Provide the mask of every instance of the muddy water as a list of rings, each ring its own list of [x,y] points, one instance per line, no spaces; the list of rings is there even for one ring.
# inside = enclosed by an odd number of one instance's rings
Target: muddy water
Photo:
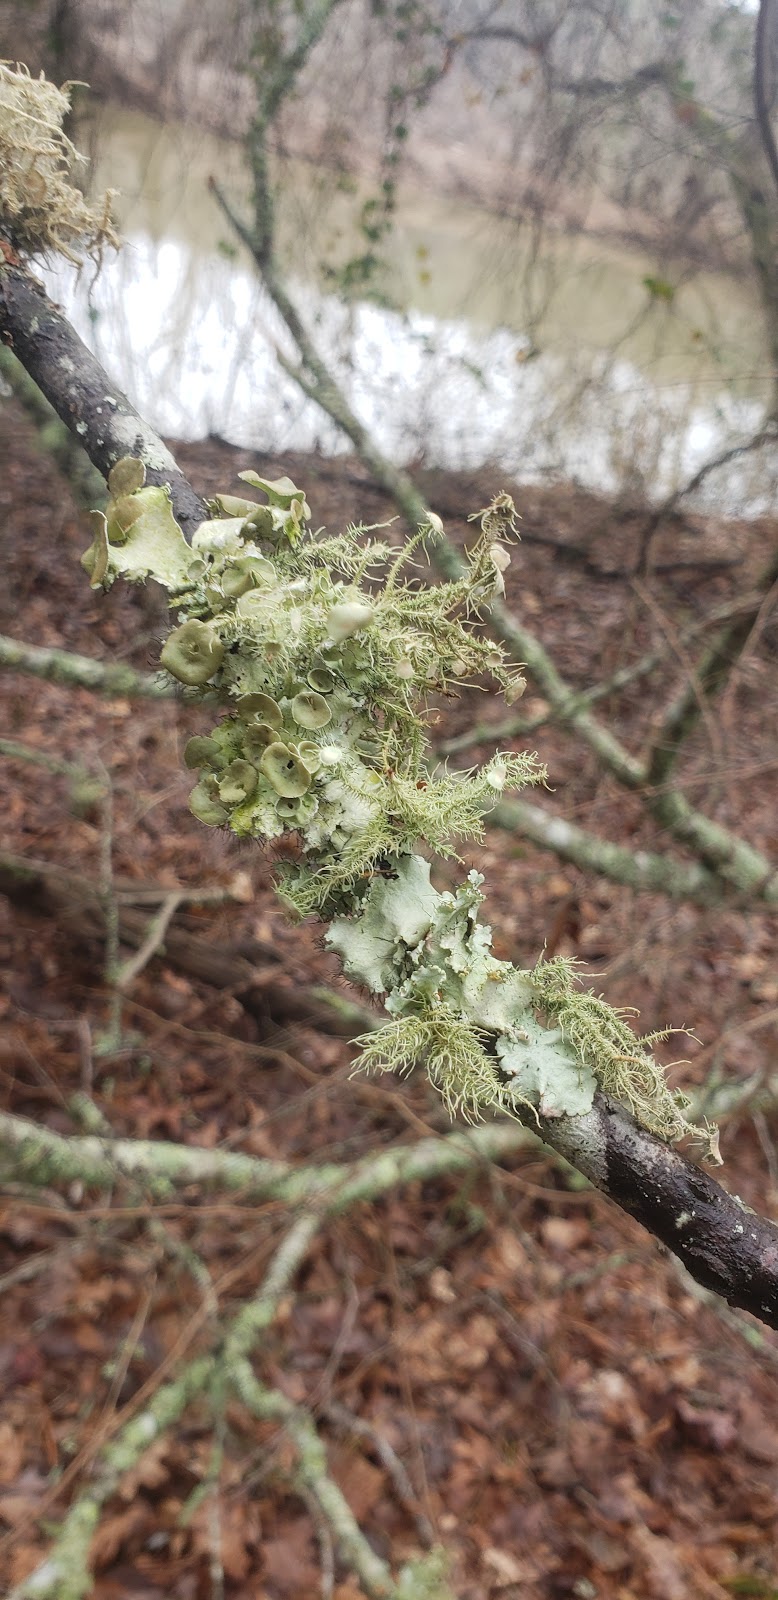
[[[336,267],[366,248],[353,223],[365,195],[336,189],[328,173],[291,160],[280,169],[279,238],[290,289],[322,353],[386,452],[404,461],[423,455],[431,465],[469,467],[492,459],[517,477],[569,476],[592,488],[665,494],[707,459],[757,427],[768,388],[760,314],[751,284],[725,275],[666,268],[662,277],[676,286],[672,300],[650,292],[643,279],[661,276],[655,260],[589,237],[550,234],[536,240],[531,227],[493,218],[477,207],[407,190],[402,197],[380,287],[388,303],[343,303],[327,289],[322,260]],[[95,155],[97,183],[117,188],[125,248],[100,276],[52,273],[51,284],[111,373],[163,433],[193,438],[212,432],[255,450],[344,449],[343,437],[279,367],[276,349],[295,357],[288,337],[247,256],[235,243],[207,183],[213,174],[239,207],[248,200],[249,187],[239,148],[189,127],[161,126],[136,113],[110,109],[82,131],[79,143]],[[721,508],[760,510],[772,486],[755,478],[751,463],[718,475],[710,487]]]

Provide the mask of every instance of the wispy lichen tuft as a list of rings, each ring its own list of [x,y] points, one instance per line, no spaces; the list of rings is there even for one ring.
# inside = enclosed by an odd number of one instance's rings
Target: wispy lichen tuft
[[[25,67],[0,62],[0,227],[20,254],[31,258],[57,253],[78,264],[88,255],[98,261],[105,245],[119,245],[110,217],[112,194],[108,191],[96,205],[91,205],[71,179],[72,170],[83,159],[63,131],[63,122],[70,108],[70,83],[59,89],[42,76],[34,80]]]
[[[641,1124],[669,1142],[689,1136],[704,1141],[715,1154],[715,1132],[708,1126],[698,1127],[689,1122],[685,1114],[690,1102],[682,1092],[672,1092],[667,1085],[664,1068],[654,1059],[651,1046],[684,1029],[668,1028],[637,1037],[626,1019],[630,1012],[613,1008],[603,998],[581,988],[574,962],[562,956],[539,964],[531,975],[538,1003],[548,1020],[557,1024],[580,1060],[592,1068],[603,1091],[622,1102]]]

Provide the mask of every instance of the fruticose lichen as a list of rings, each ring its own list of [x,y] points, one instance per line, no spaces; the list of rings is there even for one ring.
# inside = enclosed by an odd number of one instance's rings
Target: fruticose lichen
[[[20,254],[31,257],[57,252],[79,264],[86,254],[98,259],[104,246],[119,243],[110,221],[111,193],[106,193],[98,205],[90,205],[69,177],[74,166],[83,159],[63,131],[63,121],[70,108],[70,83],[59,89],[42,76],[34,80],[25,67],[0,62],[0,225]]]
[[[436,891],[420,843],[441,856],[455,855],[454,840],[482,837],[483,818],[506,790],[542,781],[544,772],[532,754],[504,752],[468,774],[437,766],[427,738],[435,697],[489,673],[510,701],[523,691],[523,679],[479,628],[479,613],[502,593],[516,513],[508,495],[500,495],[479,515],[481,526],[460,580],[431,586],[414,575],[414,559],[440,530],[436,519],[399,547],[359,526],[331,538],[311,535],[306,497],[290,480],[240,474],[265,500],[219,495],[189,547],[175,521],[166,490],[143,487],[143,466],[130,458],[113,469],[106,515],[93,514],[94,541],[83,560],[94,586],[109,586],[119,574],[138,582],[151,576],[168,589],[177,622],[162,649],[160,667],[181,683],[185,696],[212,703],[222,714],[209,734],[189,740],[183,759],[197,777],[189,805],[201,822],[266,842],[291,833],[299,846],[298,860],[280,869],[282,894],[299,915],[315,911],[331,922],[326,941],[340,954],[347,974],[382,998],[391,1021],[362,1041],[361,1066],[405,1070],[421,1059],[449,1107],[473,1119],[489,1109],[551,1117],[588,1112],[598,1085],[624,1102],[643,1124],[666,1138],[708,1134],[689,1125],[648,1049],[654,1037],[638,1041],[617,1011],[577,988],[568,962],[552,961],[523,972],[491,955],[491,930],[479,921],[482,878],[475,872],[450,893]]]

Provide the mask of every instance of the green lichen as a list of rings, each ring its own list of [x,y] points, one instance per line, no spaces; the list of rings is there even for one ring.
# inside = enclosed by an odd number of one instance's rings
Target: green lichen
[[[348,975],[383,996],[394,1021],[358,1041],[362,1051],[356,1066],[366,1070],[407,1071],[420,1059],[449,1109],[473,1121],[490,1109],[515,1114],[523,1106],[547,1116],[578,1114],[591,1108],[596,1082],[594,1074],[575,1057],[559,1030],[540,1030],[533,1009],[535,997],[531,977],[491,954],[491,929],[479,921],[482,877],[473,871],[455,892],[438,893],[431,884],[429,863],[416,855],[401,860],[391,880],[374,879],[356,916],[335,918],[325,940],[338,952]],[[532,1043],[542,1045],[527,1071],[516,1058]]]
[[[410,852],[420,837],[441,854],[453,855],[456,840],[482,837],[483,818],[505,790],[543,779],[536,758],[522,753],[496,757],[476,773],[449,772],[430,761],[427,733],[431,697],[488,672],[509,695],[518,692],[524,682],[495,645],[470,624],[469,615],[499,590],[501,578],[492,523],[471,550],[467,577],[431,588],[414,576],[414,559],[423,543],[423,530],[397,549],[358,527],[320,541],[306,530],[309,509],[303,493],[287,478],[270,481],[246,472],[241,477],[265,493],[268,505],[222,495],[210,504],[216,515],[197,530],[189,548],[182,538],[164,490],[144,488],[141,464],[128,459],[112,471],[107,516],[96,519],[94,544],[83,560],[94,585],[108,585],[120,574],[140,582],[152,575],[168,589],[178,621],[162,649],[159,664],[188,689],[219,701],[225,713],[208,742],[188,746],[186,762],[200,774],[190,802],[198,819],[229,826],[238,836],[268,840],[294,832],[300,845],[300,860],[282,870],[282,893],[299,914],[338,909],[364,878]]]
[[[650,1047],[679,1029],[663,1029],[638,1038],[625,1018],[632,1013],[611,1007],[603,998],[581,988],[573,961],[558,957],[538,965],[531,976],[541,1013],[558,1027],[578,1059],[591,1068],[603,1090],[626,1105],[637,1121],[669,1142],[688,1136],[704,1139],[711,1148],[714,1130],[697,1128],[684,1116],[690,1102],[683,1093],[669,1091],[663,1068],[656,1062]]]
[[[473,772],[451,772],[435,763],[427,737],[436,698],[489,674],[509,701],[522,691],[523,679],[479,626],[481,612],[502,592],[516,516],[512,500],[501,494],[477,516],[481,526],[461,579],[432,586],[415,575],[428,527],[398,547],[357,526],[325,539],[310,535],[306,497],[291,481],[241,474],[268,503],[222,495],[209,504],[213,514],[186,546],[164,490],[144,488],[141,464],[130,458],[113,470],[110,503],[85,560],[94,585],[153,576],[168,589],[176,623],[162,649],[160,665],[185,685],[184,694],[219,705],[222,714],[210,734],[189,740],[183,759],[197,777],[189,805],[200,821],[262,842],[294,834],[299,858],[280,869],[280,891],[299,915],[317,911],[331,922],[326,939],[353,980],[382,998],[391,1021],[361,1041],[360,1067],[405,1071],[421,1060],[448,1107],[473,1120],[489,1110],[548,1118],[589,1112],[598,1085],[623,1102],[641,1123],[668,1139],[708,1135],[687,1122],[683,1097],[671,1093],[649,1047],[663,1034],[636,1039],[621,1013],[577,987],[570,964],[556,959],[524,972],[492,955],[490,929],[479,920],[482,878],[473,871],[454,891],[438,892],[418,843],[441,856],[454,855],[456,840],[482,837],[483,820],[504,791],[543,780],[544,772],[532,754],[498,754]]]

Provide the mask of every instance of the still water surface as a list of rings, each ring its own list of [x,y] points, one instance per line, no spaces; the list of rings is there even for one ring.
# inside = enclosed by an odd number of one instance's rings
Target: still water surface
[[[590,237],[548,234],[538,244],[529,225],[496,219],[475,206],[410,191],[400,200],[384,283],[393,305],[346,305],[322,287],[321,257],[337,264],[364,248],[353,226],[361,195],[336,190],[328,173],[291,160],[282,167],[279,235],[289,286],[321,352],[384,451],[396,459],[467,468],[492,460],[518,479],[565,477],[606,492],[633,487],[659,498],[711,456],[756,429],[768,391],[761,318],[752,285],[728,275],[663,269],[677,288],[672,302],[653,298],[642,280],[659,272],[654,259]],[[295,359],[288,337],[246,254],[235,246],[206,181],[212,173],[239,206],[249,194],[240,148],[186,126],[162,126],[136,113],[109,109],[79,135],[96,159],[96,183],[119,189],[118,213],[126,244],[98,278],[59,269],[49,274],[49,285],[109,370],[161,433],[192,439],[211,432],[261,453],[318,447],[330,454],[350,446],[278,364],[276,349]],[[763,510],[771,487],[754,479],[751,463],[716,476],[718,509]]]

